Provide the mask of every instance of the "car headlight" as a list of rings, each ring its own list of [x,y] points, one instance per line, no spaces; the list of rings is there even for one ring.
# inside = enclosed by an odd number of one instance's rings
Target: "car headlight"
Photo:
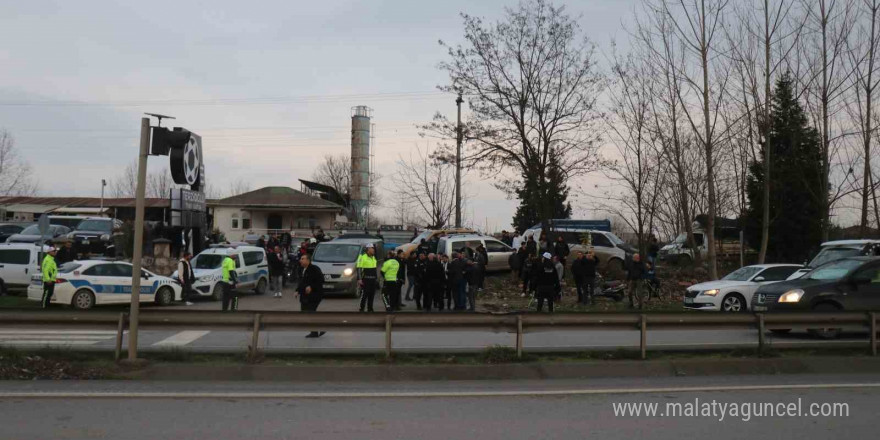
[[[343,271],[343,275],[345,276],[349,276],[353,274],[353,272],[354,272],[352,268],[345,268]]]
[[[75,234],[72,232],[70,233],[69,233],[65,236],[69,239],[73,239],[75,238]]]
[[[800,301],[804,294],[804,291],[800,289],[796,289],[785,292],[779,299],[778,303],[796,303]]]
[[[711,290],[706,290],[701,292],[701,295],[708,296],[715,296],[719,293],[719,289],[709,289]]]
[[[106,234],[100,236],[100,240],[105,241],[109,241],[110,239],[110,235]]]

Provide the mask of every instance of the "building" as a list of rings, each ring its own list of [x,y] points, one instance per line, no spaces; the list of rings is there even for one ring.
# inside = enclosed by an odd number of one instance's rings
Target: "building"
[[[296,230],[310,230],[318,228],[329,230],[333,228],[338,215],[343,212],[343,206],[321,198],[287,187],[266,187],[257,190],[226,198],[207,202],[209,214],[213,219],[213,228],[221,231],[228,241],[243,241],[248,233],[262,234]]]
[[[1,196],[0,201],[0,221],[13,222],[28,222],[37,221],[42,214],[62,215],[102,216],[116,218],[122,220],[133,220],[135,213],[135,198],[106,198],[102,200],[96,197],[33,197]],[[165,219],[170,209],[170,201],[166,199],[145,199],[145,221],[161,221]]]

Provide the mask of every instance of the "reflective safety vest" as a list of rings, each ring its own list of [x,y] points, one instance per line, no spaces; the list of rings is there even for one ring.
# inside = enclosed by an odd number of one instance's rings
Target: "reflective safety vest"
[[[400,267],[400,263],[394,259],[389,259],[384,262],[381,271],[384,275],[386,281],[396,282],[398,273]]]
[[[222,263],[222,278],[223,282],[230,283],[230,279],[235,270],[235,262],[230,256],[226,256]]]
[[[375,256],[370,256],[365,253],[359,256],[356,263],[356,268],[361,271],[361,277],[367,279],[365,278],[373,279],[377,278],[376,267],[377,269],[377,261]]]
[[[55,260],[51,255],[47,254],[44,258],[41,265],[42,277],[42,281],[45,283],[55,283],[57,276],[57,266]]]

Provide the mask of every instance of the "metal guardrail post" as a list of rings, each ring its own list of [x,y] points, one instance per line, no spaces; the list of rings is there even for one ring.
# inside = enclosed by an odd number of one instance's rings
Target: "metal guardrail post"
[[[115,346],[114,359],[117,363],[121,358],[123,337],[126,320],[126,315],[124,312],[119,314],[119,318],[118,322]]]
[[[259,334],[261,322],[261,314],[257,312],[254,316],[253,325],[252,340],[251,345],[249,350],[249,354],[252,358],[256,356],[258,352],[259,340]]]
[[[517,358],[522,358],[523,346],[523,324],[522,315],[517,315],[517,323],[516,344]]]
[[[758,320],[758,354],[762,356],[764,352],[765,340],[765,334],[766,330],[765,325],[764,314],[758,313],[756,316]]]
[[[641,359],[644,360],[646,359],[647,333],[647,316],[644,314],[640,314],[640,349]]]
[[[877,356],[877,321],[877,317],[875,312],[871,312],[868,314],[869,318],[870,340],[872,356]]]
[[[391,360],[392,356],[392,317],[390,314],[385,316],[385,354],[387,360]]]

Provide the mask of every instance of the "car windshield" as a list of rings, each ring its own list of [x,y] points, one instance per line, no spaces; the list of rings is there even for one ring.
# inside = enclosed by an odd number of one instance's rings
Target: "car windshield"
[[[614,234],[609,232],[610,233],[606,233],[606,236],[609,237],[612,242],[616,245],[622,245],[626,244],[625,242]]]
[[[849,257],[861,255],[862,250],[862,246],[856,247],[827,247],[821,250],[808,265],[810,267],[815,268],[829,262]]]
[[[410,242],[414,244],[418,244],[420,243],[422,239],[427,239],[431,235],[432,231],[428,230],[424,231],[420,234],[413,240]]]
[[[747,266],[739,269],[733,272],[722,278],[722,280],[733,281],[747,281],[749,280],[762,269],[761,267]]]
[[[41,235],[39,230],[39,226],[37,225],[31,225],[20,232],[21,235]]]
[[[112,232],[112,222],[107,220],[84,220],[77,225],[76,229],[82,231],[92,231],[109,233]]]
[[[677,236],[675,240],[672,242],[675,244],[684,244],[687,240],[687,234],[685,233],[681,233],[681,234]]]
[[[845,276],[854,269],[860,266],[863,262],[859,260],[848,260],[841,260],[829,263],[812,271],[806,278],[813,280],[839,280]]]
[[[313,261],[318,262],[341,263],[353,262],[357,260],[359,254],[361,249],[361,245],[355,244],[344,244],[322,243],[317,246],[313,256]]]
[[[69,262],[63,264],[58,267],[58,272],[61,273],[69,273],[74,271],[78,269],[82,266],[80,263],[73,262]]]
[[[220,267],[225,256],[221,254],[201,254],[194,258],[194,269],[215,269]]]

